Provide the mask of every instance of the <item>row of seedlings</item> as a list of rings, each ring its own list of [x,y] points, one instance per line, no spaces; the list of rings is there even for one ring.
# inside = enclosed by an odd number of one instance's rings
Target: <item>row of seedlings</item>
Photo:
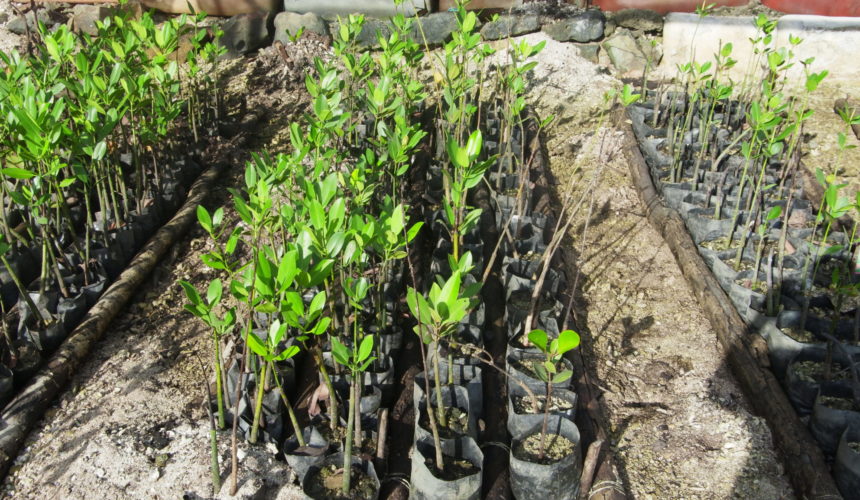
[[[0,113],[4,118],[0,135],[0,285],[3,332],[0,349],[0,404],[8,401],[16,388],[27,381],[50,353],[58,347],[153,232],[174,213],[200,167],[186,156],[179,142],[190,137],[189,119],[197,126],[214,121],[217,104],[204,95],[215,86],[218,45],[197,27],[203,16],[177,18],[157,26],[149,13],[134,20],[122,7],[98,25],[97,36],[72,33],[65,25],[49,32],[41,23],[36,35],[39,41],[32,54],[0,53]],[[181,36],[190,38],[193,48],[181,59],[177,49]]]
[[[767,340],[772,366],[800,417],[809,417],[809,427],[827,456],[835,457],[834,476],[842,492],[855,491],[860,482],[860,387],[856,365],[860,348],[860,314],[856,260],[860,198],[845,194],[846,186],[817,166],[815,175],[822,197],[817,206],[809,201],[808,191],[816,186],[804,186],[800,148],[804,124],[810,117],[809,100],[829,71],[812,72],[813,58],[797,62],[792,49],[803,41],[790,35],[788,47],[775,47],[773,32],[777,23],[762,15],[754,20],[759,33],[751,41],[755,56],[739,86],[726,76],[735,63],[730,42],[723,45],[712,61],[682,65],[677,82],[684,91],[672,92],[660,87],[649,102],[630,109],[635,131],[654,178],[667,203],[680,213],[701,254],[743,318]],[[840,112],[846,130],[838,133],[839,163],[845,150],[853,147],[846,134],[860,119],[844,109]],[[800,64],[804,78],[793,82],[788,69]],[[842,165],[831,166],[836,173]]]
[[[274,443],[297,474],[305,494],[312,498],[376,498],[380,484],[372,459],[377,453],[381,410],[390,403],[396,356],[404,341],[397,308],[404,295],[404,257],[423,224],[410,222],[405,180],[425,136],[419,119],[426,92],[414,72],[424,53],[409,36],[413,21],[400,15],[392,19],[391,33],[377,36],[382,50],[375,55],[359,48],[358,37],[365,23],[362,15],[340,20],[330,56],[316,58],[305,85],[313,101],[301,123],[290,124],[291,153],[255,156],[246,166],[243,187],[232,191],[233,207],[241,222],[235,227],[226,222],[223,207],[211,212],[200,206],[197,218],[213,239],[215,250],[203,256],[204,263],[221,274],[202,293],[189,283],[183,283],[189,302],[187,309],[211,327],[214,352],[212,363],[216,383],[213,410],[213,451],[217,446],[217,429],[231,426],[232,454],[231,490],[236,491],[239,435],[253,444],[262,439]],[[297,385],[295,358],[304,352],[320,382],[307,411],[297,412],[289,398]],[[220,489],[218,455],[213,452],[213,488]],[[226,344],[235,346],[231,352],[223,351]]]

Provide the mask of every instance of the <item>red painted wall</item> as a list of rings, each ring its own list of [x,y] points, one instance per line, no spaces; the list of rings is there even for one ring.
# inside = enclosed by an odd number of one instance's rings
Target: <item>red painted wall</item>
[[[763,4],[772,9],[791,14],[806,14],[832,16],[845,16],[860,17],[860,0],[762,0]],[[602,10],[612,11],[630,8],[651,9],[663,14],[670,12],[694,12],[697,6],[702,4],[702,0],[592,0],[592,5],[599,6]],[[715,3],[719,6],[742,6],[748,4],[748,0],[706,0],[710,3]]]
[[[702,0],[592,0],[591,4],[599,7],[605,11],[613,11],[630,8],[648,9],[656,11],[662,14],[670,12],[694,12],[697,6],[702,5]],[[715,3],[719,6],[738,6],[747,5],[749,0],[706,0],[710,3]]]
[[[763,0],[763,4],[770,8],[787,13],[796,14],[807,14],[831,16],[848,16],[855,17],[860,16],[860,0]]]

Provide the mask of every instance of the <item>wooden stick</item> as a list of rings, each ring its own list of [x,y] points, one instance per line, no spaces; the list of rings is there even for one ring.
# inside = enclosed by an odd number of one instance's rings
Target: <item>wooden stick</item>
[[[386,459],[386,448],[385,446],[387,434],[389,410],[388,408],[382,408],[379,410],[378,421],[377,444],[376,455],[376,459],[383,461]]]
[[[587,499],[593,482],[595,471],[596,471],[602,449],[605,442],[599,439],[591,443],[589,447],[585,458],[580,481],[580,499]]]

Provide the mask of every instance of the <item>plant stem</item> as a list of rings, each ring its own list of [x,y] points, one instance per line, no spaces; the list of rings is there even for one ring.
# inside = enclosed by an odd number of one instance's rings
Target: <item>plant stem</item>
[[[274,366],[271,367],[272,374],[282,400],[286,408],[298,442],[299,446],[302,447],[306,446],[306,443],[293,408],[289,401],[281,384]]]
[[[214,365],[216,381],[216,394],[218,417],[218,428],[223,429],[225,428],[225,417],[223,391],[223,379],[221,361],[220,338],[216,335],[214,339]]]
[[[329,391],[329,398],[330,426],[332,430],[336,430],[339,417],[337,396],[328,373],[318,345],[315,345],[311,350],[312,356],[313,356],[324,383]]]
[[[260,378],[256,381],[257,385],[257,393],[255,403],[254,415],[249,442],[253,444],[257,443],[257,438],[261,414],[262,412],[262,403],[264,392],[265,381],[268,373],[268,363],[263,362],[260,371]]]
[[[351,468],[353,445],[352,436],[355,417],[355,404],[349,404],[348,417],[344,447],[343,483],[341,493],[345,496],[349,495],[350,490]],[[354,403],[358,396],[357,371],[353,371],[353,380],[350,386],[350,403]]]
[[[440,425],[447,428],[447,419],[444,411],[444,407],[441,389],[442,381],[440,374],[439,360],[438,351],[437,355],[433,357],[433,366],[435,382],[436,404],[436,410]],[[431,403],[431,398],[429,393],[427,393],[427,410],[429,414],[432,410],[433,406]]]
[[[552,392],[552,383],[550,380],[547,384],[546,398],[544,406],[544,417],[542,425],[540,445],[540,452],[539,457],[541,460],[544,458],[546,450],[545,447],[546,436],[548,427],[548,418],[550,407],[551,398]]]
[[[40,311],[32,299],[8,261],[5,255],[0,255],[0,259],[7,270],[14,283],[18,289],[21,297],[26,303],[31,312],[37,320],[40,325],[45,326],[46,322]]]

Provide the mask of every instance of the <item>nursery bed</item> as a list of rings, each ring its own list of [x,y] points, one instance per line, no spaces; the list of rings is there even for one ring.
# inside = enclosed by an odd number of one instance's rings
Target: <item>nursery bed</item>
[[[724,354],[729,361],[733,372],[750,398],[757,412],[765,416],[775,437],[774,441],[785,461],[786,469],[798,495],[810,498],[840,496],[819,448],[795,412],[780,385],[770,370],[766,341],[750,332],[750,328],[743,320],[704,262],[679,215],[664,204],[655,188],[632,128],[627,128],[625,135],[625,151],[630,170],[649,221],[661,234],[672,250],[680,269],[715,330]]]
[[[208,426],[202,409],[203,391],[196,357],[207,351],[208,333],[181,310],[183,299],[176,280],[185,279],[200,284],[210,274],[199,265],[199,254],[206,251],[207,242],[197,227],[174,250],[124,314],[116,320],[111,333],[72,382],[72,389],[48,412],[6,480],[7,492],[23,497],[59,496],[82,499],[93,495],[135,497],[174,496],[181,491],[190,499],[208,495],[206,433]],[[644,468],[632,464],[632,457],[639,451],[622,449],[625,433],[618,407],[608,406],[604,421],[594,407],[607,403],[606,378],[591,376],[616,357],[610,352],[600,352],[601,345],[587,338],[575,365],[589,370],[578,375],[594,382],[580,399],[581,411],[597,417],[593,435],[606,441],[607,449],[624,454],[614,466],[609,462],[598,461],[593,497],[617,498],[625,488],[640,496],[652,487],[642,483],[642,474],[657,479],[660,498],[692,497],[690,488],[698,479],[681,474],[669,479],[661,477],[657,460]],[[248,109],[262,110],[258,136],[246,150],[274,147],[287,141],[280,127],[293,112],[300,112],[306,97],[279,80],[274,97],[263,96],[277,80],[278,71],[257,75],[246,88],[247,72],[240,70],[230,81],[234,87],[230,100],[232,116],[240,116]],[[583,118],[593,108],[603,88],[589,89],[579,81],[577,100],[571,104],[548,79],[536,78],[534,92],[542,97],[541,106],[559,114],[560,124],[545,147],[552,172],[561,179],[566,157],[593,125]],[[270,498],[298,498],[289,469],[264,448],[241,445],[240,456],[244,456],[240,479],[240,494]],[[484,450],[487,466],[483,493],[489,498],[507,497],[505,451],[493,439],[505,439],[504,419],[488,418]],[[613,81],[598,75],[596,67],[552,43],[540,58],[547,71],[558,71],[559,62],[568,76],[584,72],[607,86]],[[571,280],[577,266],[586,268],[580,288],[603,281],[608,287],[626,287],[624,278],[612,275],[602,277],[583,260],[586,250],[574,241],[568,247],[567,269]],[[578,330],[602,341],[616,333],[600,331],[586,319],[599,308],[626,307],[627,300],[619,297],[600,304],[577,300]],[[398,486],[409,468],[403,446],[392,439],[385,488],[404,490]],[[399,386],[411,387],[419,354],[414,337],[398,361],[396,375]],[[391,409],[389,435],[403,434],[412,405],[404,390]],[[498,392],[500,381],[489,370],[485,373],[485,404],[497,404],[504,395]],[[616,247],[615,235],[603,233],[594,248],[613,249],[629,260],[635,251]],[[222,477],[226,477],[229,440],[224,432],[221,439]],[[687,449],[705,463],[720,464],[706,450]],[[226,204],[226,193],[219,187],[207,206]],[[605,224],[631,215],[600,210]],[[783,480],[777,472],[769,471],[761,477],[778,485]],[[238,168],[227,175],[227,186],[241,182]],[[678,272],[671,262],[662,261],[666,273]],[[239,151],[233,163],[242,165],[245,151]],[[488,316],[499,318],[499,312],[488,307]],[[728,467],[719,477],[736,473]],[[660,308],[673,300],[664,296]],[[755,440],[766,442],[770,437],[757,436]],[[659,329],[660,334],[671,335],[671,330]],[[709,377],[698,371],[690,377]],[[746,497],[769,498],[766,493]],[[484,292],[493,294],[491,284]],[[496,392],[497,399],[486,398]]]

